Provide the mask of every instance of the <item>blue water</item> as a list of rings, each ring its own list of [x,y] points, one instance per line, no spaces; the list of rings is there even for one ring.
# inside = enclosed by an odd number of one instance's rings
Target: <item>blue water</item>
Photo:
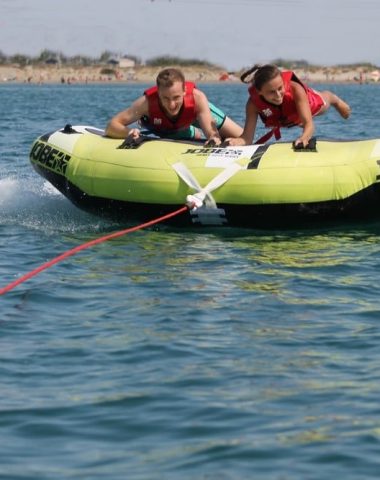
[[[254,479],[267,480],[374,479],[380,476],[380,312],[379,304],[380,220],[365,223],[286,230],[211,229],[203,231],[182,230],[161,226],[131,234],[79,253],[32,278],[0,298],[0,480],[100,479],[227,480]],[[37,136],[70,123],[104,127],[108,119],[142,92],[144,86],[6,85],[0,85],[0,288],[61,253],[93,238],[126,227],[80,212],[33,171],[27,158],[31,143]],[[353,105],[352,119],[343,122],[334,110],[316,120],[318,135],[346,139],[380,137],[380,87],[376,85],[328,85]],[[212,100],[238,121],[243,122],[246,86],[222,84],[202,87]],[[283,138],[295,139],[296,130],[289,130]]]

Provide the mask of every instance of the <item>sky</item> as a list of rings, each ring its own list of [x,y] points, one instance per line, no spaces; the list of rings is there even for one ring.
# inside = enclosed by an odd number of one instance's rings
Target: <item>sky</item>
[[[123,55],[135,55],[144,61],[161,55],[170,55],[209,61],[223,66],[229,70],[236,70],[257,63],[269,62],[276,59],[305,60],[312,64],[331,65],[364,62],[380,65],[380,0],[0,0],[0,51],[7,55],[19,53],[36,57],[44,49],[61,52],[69,56],[80,54],[98,58],[103,51],[111,51]]]

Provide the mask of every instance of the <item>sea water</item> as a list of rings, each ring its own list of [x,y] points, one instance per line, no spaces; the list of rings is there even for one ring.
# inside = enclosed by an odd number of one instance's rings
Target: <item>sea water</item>
[[[380,476],[380,312],[379,304],[380,220],[368,222],[282,230],[228,229],[182,230],[159,225],[90,248],[48,269],[0,298],[0,480],[108,479],[221,480],[259,479],[270,480],[370,479]],[[33,171],[27,156],[34,138],[70,123],[104,128],[108,119],[142,93],[145,85],[25,85],[1,84],[0,89],[0,269],[1,287],[75,246],[126,226],[92,216],[78,209]],[[317,136],[346,139],[380,138],[380,85],[317,85],[316,89],[332,89],[352,105],[353,114],[346,122],[333,109],[316,120]],[[211,100],[242,124],[247,94],[244,84],[201,85]],[[283,138],[293,140],[298,132],[294,129],[284,132]]]

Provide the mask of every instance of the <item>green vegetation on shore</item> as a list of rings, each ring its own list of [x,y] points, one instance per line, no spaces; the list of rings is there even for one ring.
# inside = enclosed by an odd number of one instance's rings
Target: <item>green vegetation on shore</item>
[[[335,68],[343,70],[354,70],[360,68],[364,70],[369,71],[380,68],[380,67],[373,64],[369,62],[360,62],[348,64],[337,64],[331,67],[327,67],[323,65],[311,64],[305,60],[294,60],[278,58],[270,62],[284,69],[303,69],[314,70],[324,68]]]
[[[166,55],[164,56],[160,56],[150,59],[145,62],[146,65],[155,67],[166,66],[198,66],[208,68],[224,68],[219,65],[217,65],[205,60],[193,59],[184,59],[179,57]]]
[[[144,65],[154,67],[173,65],[181,67],[189,67],[194,66],[198,67],[223,69],[223,66],[204,60],[193,58],[187,59],[176,56],[166,55],[159,56],[149,59],[143,62],[140,57],[132,55],[122,55],[107,50],[101,53],[99,57],[93,57],[82,55],[69,56],[53,50],[45,49],[36,56],[31,56],[20,53],[12,55],[7,55],[0,50],[0,65],[12,65],[16,64],[22,67],[29,65],[38,65],[55,64],[65,66],[79,66],[86,67],[117,63],[120,58],[126,58],[134,61],[136,66],[140,66]],[[282,68],[291,69],[307,69],[311,71],[323,68],[336,68],[346,70],[360,68],[364,71],[369,71],[380,68],[380,67],[368,62],[359,62],[351,64],[339,64],[329,67],[315,64],[311,64],[305,60],[297,60],[278,58],[269,62],[275,64]],[[243,70],[251,66],[247,66],[242,68]]]
[[[31,65],[54,64],[80,66],[86,67],[110,63],[120,57],[120,55],[109,51],[105,51],[98,57],[91,57],[83,55],[68,56],[60,52],[45,49],[36,56],[31,56],[20,53],[13,55],[6,55],[0,49],[0,65],[15,64],[22,66]],[[132,55],[123,57],[133,60],[137,66],[142,63],[140,58]]]
[[[134,61],[137,66],[144,64],[139,57],[132,55],[126,55],[122,57],[121,55],[110,51],[105,51],[98,57],[91,57],[83,55],[67,56],[60,52],[45,49],[38,55],[34,57],[19,53],[14,55],[6,55],[0,49],[0,65],[17,64],[20,66],[33,65],[56,64],[64,66],[80,66],[85,67],[101,65],[112,63],[116,63],[121,58],[127,58]],[[194,59],[185,59],[174,56],[166,55],[159,56],[146,60],[145,66],[165,66],[169,65],[188,66],[197,66],[215,68],[222,68],[220,66],[204,60]]]

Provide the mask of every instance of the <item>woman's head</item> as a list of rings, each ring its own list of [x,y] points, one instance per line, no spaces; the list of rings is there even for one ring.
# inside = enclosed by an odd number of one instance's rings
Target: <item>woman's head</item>
[[[282,78],[280,69],[275,65],[271,64],[267,64],[262,66],[256,65],[246,72],[241,75],[241,80],[246,83],[246,79],[249,75],[253,74],[250,81],[251,81],[252,85],[262,97],[264,97],[267,101],[276,105],[281,105],[285,92],[284,87],[284,83]]]

